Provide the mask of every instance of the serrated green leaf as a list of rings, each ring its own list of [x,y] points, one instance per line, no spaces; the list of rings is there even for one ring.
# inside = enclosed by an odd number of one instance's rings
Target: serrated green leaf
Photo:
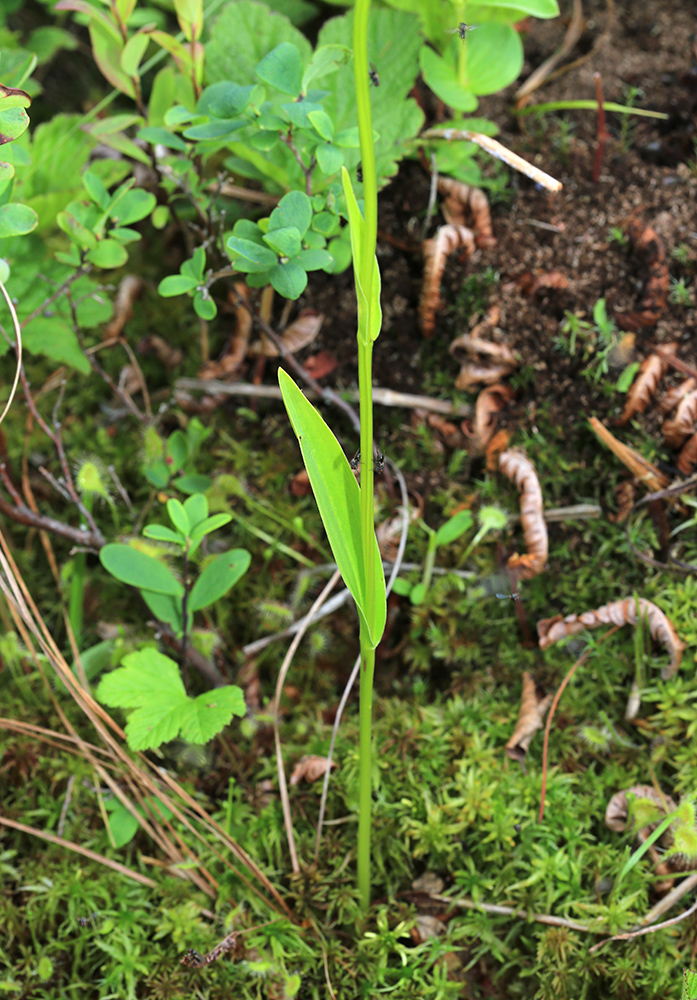
[[[29,322],[23,329],[22,338],[24,348],[32,354],[40,354],[59,362],[67,364],[84,374],[88,374],[91,370],[89,362],[83,353],[73,329],[65,320],[58,316],[52,317],[37,317]]]
[[[363,573],[359,488],[348,461],[336,438],[321,416],[283,369],[279,369],[279,384],[292,427],[298,439],[310,481],[333,555],[346,585],[353,596],[372,643],[375,647],[383,634],[386,618],[385,580],[375,533],[369,543],[374,545],[375,575],[371,584],[374,594],[374,615],[370,621],[365,617],[368,613],[367,588]]]
[[[103,547],[99,554],[100,560],[105,569],[121,582],[143,589],[180,598],[185,590],[168,568],[158,560],[128,545],[120,543],[110,543]]]
[[[208,82],[228,81],[245,86],[254,78],[255,68],[266,55],[281,43],[286,42],[292,43],[299,51],[304,66],[310,62],[312,48],[304,35],[294,27],[286,17],[269,11],[266,5],[249,0],[238,0],[225,6],[220,14],[210,25],[209,40],[205,46],[205,70]]]
[[[97,694],[100,701],[110,707],[137,708],[153,704],[165,708],[181,705],[187,698],[186,693],[178,665],[168,657],[152,648],[146,648],[126,655],[121,662],[121,666],[104,677],[99,686]]]
[[[242,690],[238,686],[227,685],[200,695],[188,706],[187,717],[182,723],[182,737],[193,744],[202,744],[207,742],[220,732],[231,720],[233,716],[245,716],[246,707]]]
[[[188,607],[192,613],[197,610],[211,605],[229,591],[247,571],[251,562],[251,555],[246,549],[233,549],[218,556],[206,565],[189,593]]]

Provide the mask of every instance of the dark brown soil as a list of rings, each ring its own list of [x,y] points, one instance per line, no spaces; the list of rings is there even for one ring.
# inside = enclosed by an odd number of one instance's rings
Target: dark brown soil
[[[589,361],[560,350],[557,340],[566,310],[590,321],[596,301],[605,298],[610,316],[640,309],[650,268],[645,255],[611,237],[635,220],[654,229],[663,245],[672,279],[684,279],[692,293],[692,306],[668,301],[655,324],[637,331],[612,361],[612,377],[632,360],[643,360],[652,344],[678,340],[683,361],[696,362],[694,288],[697,265],[697,42],[695,17],[669,0],[613,8],[597,1],[584,4],[585,29],[571,59],[586,59],[532,95],[531,103],[595,97],[594,72],[600,72],[605,100],[625,104],[630,86],[642,89],[634,105],[668,114],[668,121],[631,117],[608,114],[609,137],[598,182],[592,180],[598,117],[594,111],[575,111],[520,118],[511,113],[515,88],[561,44],[569,19],[530,22],[524,38],[527,61],[520,81],[505,93],[482,99],[478,112],[501,126],[500,141],[562,182],[562,192],[552,195],[516,173],[510,177],[510,198],[492,208],[497,245],[466,260],[451,259],[444,275],[442,308],[433,339],[425,341],[418,330],[416,312],[421,287],[422,261],[417,243],[428,200],[428,177],[416,162],[404,163],[398,177],[380,195],[380,239],[378,251],[383,281],[384,328],[375,348],[374,383],[402,391],[424,392],[424,373],[439,370],[452,386],[460,367],[447,351],[449,343],[482,315],[467,316],[456,304],[462,285],[469,277],[492,270],[500,279],[489,287],[487,305],[498,304],[501,316],[493,336],[515,350],[525,376],[518,379],[518,397],[534,415],[534,402],[548,401],[555,419],[572,423],[585,413],[604,416],[621,405],[621,395],[603,392],[579,374]],[[338,279],[312,286],[309,303],[331,317],[314,348],[332,351],[340,365],[329,380],[340,386],[354,385],[356,380],[355,301],[350,271]],[[525,280],[557,270],[568,280],[568,287],[524,295]],[[671,255],[677,247],[685,248],[680,262]],[[436,214],[428,235],[444,220]]]

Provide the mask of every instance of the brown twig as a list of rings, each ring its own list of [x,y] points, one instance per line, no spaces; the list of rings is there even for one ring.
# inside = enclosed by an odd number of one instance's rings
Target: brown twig
[[[597,132],[597,145],[595,154],[592,178],[592,183],[597,184],[599,180],[603,161],[605,148],[608,138],[610,137],[606,127],[606,119],[603,98],[601,76],[599,72],[594,72],[594,82],[598,107]]]

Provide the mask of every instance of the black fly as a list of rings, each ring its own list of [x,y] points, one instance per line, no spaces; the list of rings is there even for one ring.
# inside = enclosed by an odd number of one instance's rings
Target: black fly
[[[356,168],[357,180],[361,183],[363,182],[363,178],[362,165],[363,164],[359,163]]]
[[[380,87],[380,78],[374,63],[371,62],[370,65],[369,74],[370,82],[376,87]]]
[[[467,24],[461,21],[457,28],[450,29],[446,29],[446,32],[452,34],[458,34],[463,42],[466,38],[467,32],[474,30],[480,26]]]

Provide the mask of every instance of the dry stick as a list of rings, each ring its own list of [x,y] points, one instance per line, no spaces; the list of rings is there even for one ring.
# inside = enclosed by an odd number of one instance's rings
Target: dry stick
[[[577,670],[590,655],[595,646],[588,648],[576,662],[568,672],[557,691],[552,702],[546,721],[544,737],[541,794],[540,810],[538,819],[541,823],[544,816],[548,763],[548,747],[551,724],[557,706],[563,692]],[[596,646],[603,642],[623,626],[614,626],[597,641]]]
[[[598,105],[597,138],[597,146],[594,161],[592,177],[592,183],[597,184],[599,180],[601,171],[605,148],[607,140],[610,137],[606,127],[606,119],[603,98],[602,86],[600,72],[594,72],[594,79],[596,98]]]
[[[459,899],[437,894],[430,894],[426,896],[432,900],[445,903],[455,907],[477,910],[489,913],[515,917],[534,921],[553,926],[563,927],[582,932],[591,933],[605,933],[605,929],[597,929],[567,919],[544,914],[538,914],[502,905],[488,904],[467,899]]]
[[[81,846],[73,842],[41,830],[4,817],[0,815],[0,825],[5,826],[44,840],[79,854],[106,866],[123,875],[151,888],[157,888],[157,883],[151,879],[119,863]]]
[[[589,954],[595,952],[609,942],[621,940],[629,940],[641,936],[654,933],[665,928],[675,925],[685,919],[697,910],[697,900],[694,904],[680,914],[661,923],[652,926],[614,935],[596,944],[589,949]]]
[[[514,96],[516,107],[521,109],[527,102],[527,98],[546,81],[558,63],[563,59],[574,49],[582,34],[584,21],[581,0],[574,0],[572,17],[560,48],[534,71],[517,91]]]
[[[17,361],[15,375],[11,391],[6,404],[0,417],[0,424],[2,423],[13,401],[17,388],[20,376],[22,365],[22,346],[21,329],[15,307],[6,290],[4,283],[0,282],[0,290],[6,302],[12,318],[16,338],[15,347],[17,357]]]
[[[445,415],[452,415],[466,417],[472,415],[473,407],[468,404],[454,404],[449,401],[436,399],[430,397],[399,392],[387,388],[373,387],[373,402],[379,405],[409,408],[420,408]],[[243,383],[231,383],[220,380],[182,377],[175,381],[175,390],[200,390],[208,394],[236,395],[280,400],[282,396],[279,388],[275,386],[258,385]],[[327,390],[321,390],[316,393],[311,390],[305,393],[308,399],[326,398]],[[347,394],[354,402],[359,400],[358,390],[349,390]]]
[[[290,805],[284,769],[279,724],[280,701],[284,682],[294,655],[311,621],[312,617],[324,602],[341,577],[340,571],[337,569],[329,580],[303,620],[299,629],[289,647],[280,669],[275,690],[273,717],[274,736],[279,783],[279,788],[290,855],[293,872],[297,874],[300,870],[295,846]]]
[[[320,845],[334,749],[343,712],[359,672],[361,659],[359,654],[344,690],[335,717],[327,760],[327,766],[324,777],[318,819],[314,858],[314,863],[318,863]],[[392,571],[386,587],[386,597],[389,597],[395,581],[400,570],[406,546],[408,531],[410,523],[408,493],[405,479],[401,471],[391,459],[387,458],[386,461],[391,468],[399,484],[402,503],[402,527],[398,549]]]
[[[492,155],[554,193],[562,189],[562,184],[497,141],[485,135],[467,130],[455,129],[430,129],[421,135],[421,139],[465,140],[473,142]]]
[[[651,924],[665,913],[683,896],[697,887],[697,872],[684,879],[661,899],[656,904],[639,922],[643,925],[647,925]]]

